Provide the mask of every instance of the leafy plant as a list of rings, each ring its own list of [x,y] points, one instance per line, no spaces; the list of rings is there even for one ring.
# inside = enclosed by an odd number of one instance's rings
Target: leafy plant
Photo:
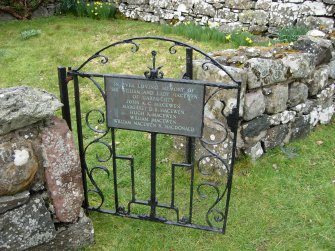
[[[21,32],[21,38],[22,40],[26,40],[32,37],[33,37],[37,36],[41,34],[41,30],[31,29],[32,30],[28,30]]]
[[[249,46],[253,45],[255,36],[250,33],[246,31],[241,31],[237,32],[233,32],[231,35],[231,40],[230,40],[234,47],[245,46]]]
[[[229,42],[226,38],[226,34],[217,30],[218,29],[212,29],[206,26],[202,26],[189,22],[185,23],[183,23],[175,26],[167,25],[163,25],[162,28],[163,33],[170,34],[175,34],[187,37],[194,40],[199,41],[213,41],[223,43]]]
[[[97,1],[93,2],[82,0],[61,0],[61,2],[60,7],[58,12],[61,14],[64,13],[72,13],[77,16],[82,17],[90,17],[96,19],[104,19],[115,18],[116,12],[116,8],[114,4],[107,2]]]
[[[46,0],[1,0],[0,3],[0,11],[6,12],[7,13],[13,16],[18,19],[23,20],[30,19],[34,10],[35,10],[42,5],[45,1]]]
[[[59,0],[58,4],[58,8],[57,11],[59,14],[70,13],[75,13],[75,5],[76,1],[74,0]]]
[[[202,26],[189,22],[181,24],[176,26],[164,25],[162,28],[163,33],[170,34],[175,34],[187,37],[193,39],[197,41],[213,41],[219,43],[232,43],[234,47],[243,46],[249,46],[253,44],[254,36],[250,33],[246,31],[239,31],[228,34],[221,32],[215,28],[211,28],[207,26]]]
[[[309,31],[309,28],[306,26],[288,26],[283,28],[278,31],[278,40],[281,42],[293,42],[297,40],[299,36],[304,35]]]

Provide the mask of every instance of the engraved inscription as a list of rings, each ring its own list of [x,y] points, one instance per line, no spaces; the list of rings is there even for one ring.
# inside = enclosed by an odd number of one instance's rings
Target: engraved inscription
[[[131,78],[115,76],[111,77],[105,77],[105,81],[107,97],[107,121],[109,127],[155,132],[165,133],[196,137],[201,137],[202,129],[204,89],[203,85],[190,84],[185,81],[178,82],[166,80],[148,80],[144,78]]]

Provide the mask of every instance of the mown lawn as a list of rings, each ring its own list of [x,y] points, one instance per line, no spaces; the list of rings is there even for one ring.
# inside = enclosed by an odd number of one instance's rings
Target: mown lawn
[[[246,159],[238,161],[235,172],[227,231],[226,235],[135,220],[121,218],[95,213],[90,214],[95,227],[96,244],[87,250],[297,250],[335,250],[335,120],[331,124],[316,128],[307,139],[292,142],[289,146],[296,153],[292,159],[279,148],[269,151],[266,156],[255,162]],[[0,22],[0,88],[20,85],[27,85],[45,89],[58,96],[57,65],[77,66],[97,50],[112,42],[130,37],[144,35],[162,35],[160,25],[125,20],[99,21],[84,18],[62,17],[54,17],[24,22]],[[115,58],[104,71],[141,74],[150,63],[149,50],[139,51],[144,55],[138,59],[134,58],[128,48],[119,48],[112,54]],[[165,74],[178,78],[183,70],[184,54],[178,54],[173,67],[169,53],[161,52],[158,64],[164,64]],[[96,94],[90,91],[89,83],[84,83],[82,90],[87,97],[84,101],[83,110],[88,109],[92,103],[99,105]],[[177,38],[202,48],[205,52],[223,49],[222,45],[213,43],[195,42],[179,36]],[[30,29],[41,29],[42,35],[27,40],[21,40],[20,32]],[[171,141],[162,138],[162,149],[170,148]],[[153,44],[154,48],[163,49],[162,44]],[[93,64],[90,69],[94,70],[98,69],[98,64]],[[128,144],[124,149],[132,148]]]

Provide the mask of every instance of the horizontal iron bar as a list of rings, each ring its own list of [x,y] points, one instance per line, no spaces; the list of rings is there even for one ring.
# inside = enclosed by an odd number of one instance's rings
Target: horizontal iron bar
[[[133,204],[145,205],[150,206],[149,202],[141,200],[136,200],[129,202]],[[159,203],[155,206],[162,208],[170,209],[174,210],[178,209],[175,207],[170,207],[172,206],[165,204],[161,204]]]
[[[218,87],[226,89],[239,89],[240,87],[240,82],[234,83],[233,82],[228,84],[226,83],[221,83],[209,82],[198,80],[177,79],[164,78],[162,79],[155,79],[151,81],[169,82],[176,83],[192,84],[209,86],[214,87]],[[83,77],[101,77],[99,78],[110,77],[119,78],[134,79],[150,81],[150,80],[146,78],[141,76],[131,75],[109,74],[92,73],[86,72],[70,71],[69,73],[68,71],[68,75],[72,76],[77,75]]]
[[[146,217],[142,215],[130,214],[125,214],[117,213],[114,211],[106,209],[98,209],[90,207],[87,209],[89,210],[104,213],[122,217],[133,218],[131,219],[147,220],[149,221],[163,223],[168,225],[172,225],[184,227],[188,227],[189,228],[202,230],[216,232],[220,233],[224,233],[223,230],[224,229],[212,227],[200,225],[198,224],[191,224],[185,223],[185,224],[168,220],[164,221],[159,221],[159,219],[155,220],[153,220],[148,214]]]

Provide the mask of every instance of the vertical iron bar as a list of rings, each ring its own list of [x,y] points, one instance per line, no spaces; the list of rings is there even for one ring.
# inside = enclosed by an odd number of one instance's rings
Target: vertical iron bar
[[[194,182],[194,170],[195,162],[194,164],[195,149],[195,145],[193,144],[191,144],[189,149],[189,153],[191,162],[191,174],[190,191],[190,199],[189,216],[189,221],[190,225],[192,223],[193,209],[193,200]],[[190,138],[190,141],[193,142],[194,142],[194,138]]]
[[[119,210],[118,192],[117,181],[117,170],[116,155],[116,151],[115,134],[115,128],[111,128],[112,138],[112,153],[113,171],[113,175],[114,193],[114,198],[115,210],[117,214]]]
[[[131,175],[132,191],[132,201],[135,201],[135,184],[134,169],[134,159],[131,159]]]
[[[238,125],[234,125],[234,130],[233,132],[234,136],[233,141],[232,156],[230,168],[227,185],[227,197],[225,210],[223,227],[222,232],[225,233],[226,229],[228,213],[229,209],[230,196],[231,194],[232,182],[234,167],[236,150],[237,140],[237,135]],[[240,103],[241,87],[241,83],[239,83],[239,86],[237,96],[237,105],[234,116],[235,116],[235,123],[238,123],[239,113]]]
[[[193,49],[191,48],[186,48],[186,72],[185,76],[189,79],[193,79]],[[194,144],[194,140],[193,142],[191,137],[186,137],[186,144],[185,148],[186,160],[189,165],[192,161],[192,156],[189,154],[193,144]]]
[[[171,207],[174,207],[175,193],[175,166],[176,165],[172,164],[172,170],[171,177],[172,175],[172,180],[171,184],[172,182],[171,195]]]
[[[156,216],[156,207],[157,203],[156,194],[156,147],[157,137],[157,133],[153,132],[151,134],[151,195],[150,202],[151,208],[150,217],[153,218]]]
[[[88,205],[89,207],[88,195],[87,186],[86,175],[87,167],[84,154],[83,134],[82,131],[81,111],[80,102],[80,97],[79,86],[78,75],[74,75],[73,77],[74,83],[75,106],[76,113],[77,129],[78,141],[78,145],[80,157],[82,172],[82,176],[84,192],[84,199],[83,206],[87,211]]]
[[[58,81],[60,94],[60,98],[62,105],[63,103],[62,111],[62,115],[63,119],[67,122],[69,128],[72,130],[71,119],[70,113],[70,109],[68,93],[68,85],[67,78],[66,80],[67,74],[66,67],[60,66],[58,68]]]

